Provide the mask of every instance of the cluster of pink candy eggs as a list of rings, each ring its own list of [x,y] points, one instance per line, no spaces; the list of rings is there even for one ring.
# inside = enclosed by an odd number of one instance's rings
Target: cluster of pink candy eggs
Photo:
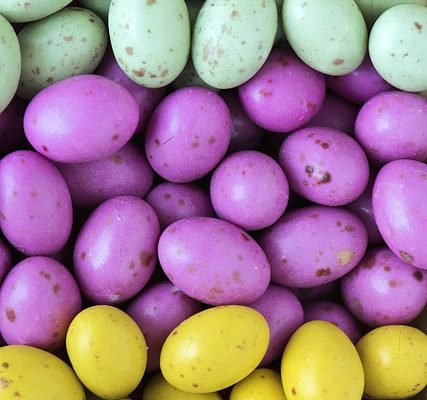
[[[385,82],[375,70],[368,56],[355,71],[340,77],[326,76],[308,67],[288,47],[275,48],[257,74],[236,89],[219,91],[198,87],[147,89],[129,80],[108,51],[95,73],[68,78],[44,89],[28,103],[15,97],[0,117],[0,226],[3,237],[0,243],[0,332],[6,344],[26,344],[57,353],[63,348],[69,323],[82,308],[94,304],[119,305],[138,323],[148,343],[148,371],[158,371],[160,349],[168,334],[184,319],[206,307],[231,304],[247,305],[261,312],[270,325],[270,345],[261,365],[269,365],[279,358],[289,337],[303,322],[318,319],[334,322],[355,342],[370,328],[386,325],[412,323],[427,304],[427,246],[424,238],[427,219],[427,100],[419,94],[400,91]]]

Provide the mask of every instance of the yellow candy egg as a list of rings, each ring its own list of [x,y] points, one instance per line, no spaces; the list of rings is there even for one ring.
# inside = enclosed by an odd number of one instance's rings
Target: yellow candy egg
[[[391,325],[377,328],[371,331],[361,338],[356,347],[361,358],[366,377],[365,390],[365,395],[373,399],[403,399],[411,397],[422,391],[427,384],[427,335],[415,328],[401,325]]]
[[[281,370],[282,381],[287,399],[292,400],[361,400],[364,384],[364,374],[361,361],[354,346],[345,333],[332,323],[317,320],[306,323],[296,330],[287,344],[282,357]]]
[[[142,400],[222,400],[221,396],[217,393],[191,393],[182,391],[174,387],[168,383],[160,373],[158,373],[151,378],[145,385]]]
[[[232,390],[230,396],[230,400],[287,400],[284,392],[280,375],[275,371],[264,368],[258,368],[247,377],[235,385]]]
[[[181,390],[194,393],[208,393],[217,391],[232,385],[243,379],[253,371],[261,361],[267,349],[269,341],[269,331],[268,324],[260,313],[246,306],[229,305],[210,308],[192,316],[183,322],[168,336],[161,351],[160,364],[163,375],[169,383]]]
[[[138,326],[126,313],[115,307],[104,305],[88,307],[78,314],[72,322],[67,333],[66,342],[67,351],[74,370],[85,386],[94,394],[105,399],[116,399],[128,396],[139,384],[145,371],[147,356],[146,342],[142,333]]]
[[[21,345],[12,345],[0,347],[0,399],[5,400],[33,399],[54,400],[60,399],[67,400],[84,400],[85,396],[83,387],[70,367],[57,357],[43,350],[29,346]]]

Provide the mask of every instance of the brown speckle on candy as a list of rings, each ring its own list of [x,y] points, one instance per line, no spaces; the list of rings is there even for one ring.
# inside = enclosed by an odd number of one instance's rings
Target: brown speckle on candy
[[[172,196],[168,193],[167,192],[164,196],[164,199],[169,200],[171,197]]]
[[[331,180],[331,176],[329,172],[326,171],[322,173],[321,179],[316,183],[320,184],[329,183]]]
[[[393,288],[397,286],[398,285],[397,281],[393,280],[389,280],[388,284],[390,288]]]
[[[48,280],[52,279],[51,278],[51,275],[47,272],[42,270],[42,271],[39,272],[40,275],[44,278]]]
[[[6,389],[9,385],[9,384],[14,381],[10,380],[9,380],[3,377],[0,377],[0,388],[2,389]]]
[[[64,35],[63,40],[68,42],[73,40],[73,36],[69,35],[71,36],[65,36]]]
[[[9,308],[7,308],[6,311],[6,315],[7,319],[11,322],[15,322],[16,318],[15,311],[13,309]]]
[[[149,6],[150,6],[156,3],[156,0],[147,0],[146,4]]]
[[[132,55],[134,54],[133,47],[131,46],[127,46],[125,49],[125,50],[128,55]]]
[[[399,251],[400,256],[403,260],[409,264],[412,264],[414,259],[413,258],[410,254],[404,251]]]
[[[141,68],[137,70],[133,69],[132,72],[136,77],[142,77],[144,76],[146,71],[145,70],[144,68]]]
[[[352,301],[353,305],[355,309],[356,314],[360,317],[364,314],[362,305],[359,299],[358,298],[354,298]]]
[[[151,263],[154,258],[154,254],[152,252],[143,250],[145,251],[141,251],[140,256],[140,262],[142,266],[148,267]]]
[[[414,22],[414,25],[416,29],[420,32],[422,31],[423,26],[418,22]]]
[[[115,141],[120,137],[118,136],[120,135],[116,134],[112,136],[112,140]]]
[[[239,284],[243,284],[243,282],[241,278],[240,273],[237,271],[233,271],[232,276],[233,281]]]
[[[177,205],[184,206],[185,205],[185,201],[183,199],[179,199],[177,203],[179,204]]]
[[[216,140],[215,136],[211,136],[208,140],[208,144],[214,144]]]
[[[297,393],[295,388],[293,386],[291,390],[292,395],[296,395]]]
[[[421,282],[423,279],[423,275],[421,271],[415,271],[413,274],[413,276],[416,280]]]
[[[343,61],[345,60],[338,58],[333,61],[333,65],[341,65],[345,62]]]
[[[122,157],[118,155],[114,155],[112,156],[111,157],[111,161],[115,164],[119,165],[120,163],[121,165],[123,160]]]
[[[41,146],[43,151],[48,152],[48,150],[47,146],[43,145]]]
[[[376,255],[371,255],[362,263],[362,267],[366,269],[370,269],[373,268],[376,262]]]
[[[7,369],[8,367],[9,369],[9,363],[8,362],[4,362],[3,361],[2,366]]]
[[[54,294],[58,294],[60,290],[60,286],[59,284],[55,284],[52,289]]]
[[[136,266],[135,262],[133,261],[131,261],[129,267],[129,269],[134,269]]]
[[[84,260],[86,257],[86,252],[81,252],[80,257],[81,260]]]
[[[308,176],[310,179],[314,171],[314,168],[312,166],[308,165],[306,165],[305,168],[305,172]]]
[[[237,17],[239,14],[237,10],[233,10],[231,13],[231,17]]]
[[[330,268],[321,268],[316,271],[316,276],[319,277],[327,276],[331,275],[331,271]]]

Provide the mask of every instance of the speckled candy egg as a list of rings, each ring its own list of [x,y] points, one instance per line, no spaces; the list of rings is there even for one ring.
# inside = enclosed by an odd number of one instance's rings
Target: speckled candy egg
[[[424,222],[427,217],[427,209],[423,206],[427,193],[427,165],[416,160],[396,160],[389,163],[380,170],[376,179],[373,190],[373,209],[376,222],[382,236],[393,253],[409,264],[422,269],[427,269],[427,248],[423,239],[425,235],[425,226]]]
[[[371,326],[376,326],[394,324],[405,324],[414,319],[422,310],[427,303],[427,272],[408,265],[397,257],[387,248],[382,247],[368,251],[361,263],[352,271],[341,280],[341,290],[343,299],[348,309],[361,321]]]
[[[266,254],[271,266],[272,274],[272,281],[281,285],[291,287],[311,287],[333,281],[346,274],[358,264],[364,255],[367,245],[367,234],[364,225],[355,215],[344,209],[318,206],[310,206],[301,208],[287,213],[274,225],[265,231],[259,238],[259,242]]]
[[[112,80],[97,75],[81,75],[57,82],[41,91],[30,103],[25,113],[24,120],[24,127],[27,138],[33,147],[43,155],[55,161],[66,162],[80,162],[93,161],[111,155],[126,144],[135,131],[139,117],[138,105],[130,93]]]
[[[394,159],[414,159],[420,161],[427,159],[427,100],[417,94],[398,91],[391,91],[375,96],[363,105],[358,115],[355,126],[356,138],[364,149],[370,161],[374,165],[381,166]]]
[[[214,210],[221,219],[231,222],[246,230],[259,230],[271,225],[279,219],[285,210],[288,202],[289,190],[287,179],[279,164],[270,157],[260,152],[248,150],[235,153],[223,160],[213,173],[210,185],[210,194]]]
[[[193,184],[180,184],[168,182],[163,182],[152,189],[147,195],[146,200],[153,208],[159,220],[162,231],[169,225],[181,219],[189,217],[212,217],[215,215],[208,192]]]
[[[265,292],[270,280],[270,267],[264,253],[255,241],[245,232],[231,223],[217,219],[204,217],[193,217],[180,220],[169,226],[160,237],[158,248],[160,263],[168,278],[181,290],[189,296],[205,303],[214,305],[227,304],[247,304],[253,302]]]
[[[221,89],[227,89],[239,86],[253,76],[265,62],[272,48],[278,25],[277,7],[274,0],[265,0],[261,2],[257,0],[236,0],[232,2],[225,0],[206,0],[198,15],[195,23],[192,44],[192,57],[195,68],[201,78],[211,86]]]
[[[155,110],[148,125],[145,140],[145,148],[148,160],[152,167],[160,176],[169,181],[179,183],[184,183],[196,180],[211,171],[225,154],[229,145],[232,131],[232,122],[229,110],[225,103],[219,95],[209,89],[197,87],[190,87],[177,90],[165,98]]]
[[[354,127],[359,109],[355,104],[351,103],[340,97],[336,96],[332,92],[327,92],[324,100],[320,109],[310,121],[302,127],[324,127],[336,129],[350,135],[354,135]]]
[[[11,244],[21,252],[27,255],[51,255],[61,250],[69,238],[72,224],[72,207],[70,194],[67,186],[62,176],[53,164],[35,152],[24,150],[20,150],[9,154],[2,159],[0,163],[0,226],[3,233]]]
[[[289,135],[281,145],[279,156],[279,160],[289,181],[290,188],[305,198],[319,204],[331,206],[337,206],[347,204],[358,198],[367,187],[369,176],[369,167],[367,158],[359,144],[347,134],[330,128],[314,127],[299,130]]]
[[[331,322],[340,328],[350,339],[354,344],[361,338],[361,330],[359,325],[357,322],[347,309],[338,303],[331,301],[322,300],[320,301],[312,301],[303,303],[304,317],[304,322],[307,322],[315,320],[321,320]]]
[[[69,7],[43,19],[26,25],[18,34],[18,38],[21,50],[22,66],[18,91],[18,95],[23,98],[30,99],[43,88],[55,82],[71,76],[92,73],[101,60],[108,42],[108,33],[101,19],[91,11],[81,8]]]
[[[128,300],[143,288],[151,276],[156,263],[156,247],[160,229],[157,217],[150,205],[138,197],[130,196],[119,196],[104,202],[92,213],[79,233],[74,250],[74,261],[75,275],[83,294],[94,303],[115,304]]]
[[[232,400],[263,400],[267,399],[272,400],[286,400],[286,399],[280,375],[275,370],[264,368],[258,368],[244,379],[233,386],[229,399]]]
[[[106,305],[87,307],[73,319],[68,330],[66,340],[66,348],[69,359],[74,370],[82,383],[92,392],[103,399],[121,399],[133,392],[140,382],[145,372],[147,357],[146,343],[143,334],[136,323],[124,312],[118,308]]]
[[[371,31],[369,41],[369,52],[374,66],[381,76],[392,85],[399,89],[413,92],[427,90],[427,7],[415,4],[405,4],[393,7],[384,12],[376,21]]]
[[[0,348],[0,381],[2,384],[0,387],[0,397],[4,400],[13,400],[29,398],[35,398],[47,400],[52,400],[64,397],[65,392],[68,400],[80,400],[85,399],[84,389],[74,372],[66,363],[56,356],[43,350],[29,346],[21,345],[9,345]]]
[[[0,0],[0,14],[4,15],[10,22],[28,22],[40,19],[54,13],[68,5],[73,0],[57,0],[53,1],[39,0],[30,0],[23,2],[19,0]]]
[[[285,35],[289,43],[299,57],[307,64],[318,71],[331,75],[344,75],[356,69],[361,63],[366,53],[367,47],[367,29],[362,14],[353,0],[313,0],[309,1],[301,0],[285,0],[283,5],[282,14]]]
[[[361,359],[366,376],[364,394],[370,399],[406,399],[410,398],[423,390],[427,383],[427,371],[426,367],[427,353],[427,335],[416,328],[402,325],[390,325],[377,328],[367,333],[357,344],[357,349]]]
[[[148,88],[140,85],[129,78],[120,67],[115,58],[110,48],[107,50],[100,64],[96,70],[95,73],[106,77],[114,81],[128,90],[133,96],[139,107],[139,121],[136,129],[136,133],[139,133],[145,129],[149,119],[156,106],[165,96],[166,92],[165,88]]]
[[[197,312],[201,311],[201,305],[196,301],[192,299],[175,287],[172,283],[166,281],[156,283],[142,292],[131,301],[126,311],[134,320],[138,325],[144,334],[146,340],[148,353],[147,371],[155,371],[160,369],[160,355],[161,349],[167,337],[177,325]]]
[[[267,130],[277,132],[288,132],[299,128],[310,120],[320,108],[325,96],[325,80],[323,76],[306,65],[289,50],[277,49],[272,51],[266,62],[253,78],[239,87],[239,95],[242,106],[249,117],[258,125]]]
[[[81,309],[81,299],[79,289],[72,275],[63,265],[51,258],[38,256],[27,258],[16,265],[10,272],[3,283],[0,293],[0,330],[5,341],[9,344],[23,344],[37,347],[52,351],[56,350],[65,343],[65,338],[68,327],[74,317]]]
[[[168,337],[162,349],[160,362],[162,374],[169,383],[181,390],[193,393],[209,393],[223,389],[240,381],[251,373],[257,367],[266,351],[269,337],[269,329],[267,323],[260,313],[249,307],[238,305],[226,305],[207,309],[190,317],[175,328]]]
[[[355,347],[345,333],[332,323],[317,320],[305,323],[293,334],[286,347],[282,357],[281,370],[282,381],[287,399],[320,400],[361,400],[365,380],[362,364]]]
[[[153,172],[146,159],[144,152],[139,149],[135,144],[128,143],[121,149],[109,156],[95,161],[80,163],[58,163],[56,164],[68,185],[72,198],[74,204],[85,206],[97,206],[102,202],[116,196],[125,195],[131,195],[139,197],[144,197],[152,185],[153,177]]]
[[[276,285],[271,284],[262,296],[252,303],[248,305],[262,314],[268,323],[270,331],[270,339],[267,351],[260,365],[264,366],[269,364],[281,356],[286,343],[295,330],[304,323],[303,309],[299,300],[289,289]]]
[[[2,89],[0,96],[0,114],[6,108],[12,99],[17,89],[18,85],[21,68],[21,57],[19,43],[15,32],[13,28],[10,24],[4,17],[0,15],[0,59],[3,60],[0,64],[0,85]]]
[[[120,66],[129,77],[140,85],[153,88],[166,86],[174,80],[183,69],[188,59],[190,46],[190,28],[188,11],[184,0],[165,1],[147,0],[111,0],[109,12],[109,28],[111,44],[116,58]]]
[[[358,68],[348,74],[340,76],[327,76],[326,81],[328,89],[343,98],[358,104],[363,104],[372,97],[380,93],[393,89],[393,87],[381,77],[375,69],[368,55],[367,55]]]

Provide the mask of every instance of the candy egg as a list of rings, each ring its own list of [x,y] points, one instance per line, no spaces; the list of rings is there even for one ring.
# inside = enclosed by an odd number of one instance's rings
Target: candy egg
[[[73,368],[80,380],[90,391],[104,399],[116,399],[127,396],[134,390],[141,380],[145,370],[147,358],[146,342],[143,335],[136,323],[124,312],[112,306],[102,305],[87,308],[79,313],[72,322],[67,333],[66,342],[67,352]]]
[[[238,382],[251,373],[257,366],[266,352],[269,336],[269,331],[267,323],[260,313],[248,307],[235,305],[230,305],[211,308],[194,315],[183,322],[169,335],[162,349],[160,363],[162,374],[169,383],[181,390],[193,393],[208,393],[220,390]]]
[[[188,59],[190,44],[190,28],[188,11],[184,0],[164,1],[149,0],[145,1],[135,0],[112,0],[110,5],[108,22],[111,42],[114,54],[121,68],[130,78],[141,85],[152,88],[163,87],[172,82],[182,71]]]
[[[301,0],[285,0],[283,5],[282,14],[285,35],[289,43],[298,56],[307,64],[318,71],[331,75],[344,75],[356,69],[362,62],[367,50],[367,29],[362,14],[353,0],[330,0],[326,2],[322,0],[307,1]]]
[[[8,61],[0,63],[0,85],[2,89],[0,93],[0,114],[6,108],[12,99],[17,89],[21,70],[21,58],[19,42],[15,32],[13,28],[7,20],[0,14],[0,59]]]
[[[427,370],[426,366],[427,354],[427,335],[415,328],[402,325],[391,325],[374,329],[361,338],[356,346],[362,362],[365,373],[365,384],[364,393],[371,399],[405,399],[413,396],[422,391],[427,384]]]
[[[264,253],[255,241],[245,232],[231,223],[214,218],[202,217],[190,217],[178,221],[169,226],[162,234],[159,240],[158,249],[160,263],[168,278],[181,290],[190,297],[208,304],[216,305],[227,304],[247,304],[254,301],[264,293],[269,283],[270,277],[270,266]]]
[[[427,165],[421,162],[413,160],[395,160],[385,165],[378,174],[374,184],[372,201],[374,215],[379,231],[387,244],[394,254],[406,262],[418,268],[427,269],[427,248],[424,241],[424,222],[427,217],[427,209],[422,206],[427,195]]]
[[[101,60],[107,45],[108,33],[101,19],[91,11],[81,8],[69,7],[43,19],[26,25],[18,34],[21,51],[22,67],[18,91],[18,95],[23,98],[30,99],[43,88],[55,82],[71,76],[92,73]]]
[[[65,393],[67,400],[80,400],[85,399],[84,389],[72,369],[64,362],[56,356],[43,350],[38,349],[30,346],[18,345],[0,346],[0,397],[4,400],[30,399],[35,398],[48,400],[63,399]]]
[[[427,8],[417,4],[404,4],[390,8],[379,17],[372,28],[369,39],[369,51],[373,65],[382,77],[392,85],[399,89],[412,92],[427,90]]]
[[[192,42],[192,59],[198,75],[208,84],[219,89],[227,89],[235,87],[245,82],[253,76],[264,63],[272,48],[278,25],[278,19],[276,5],[274,0],[265,0],[261,2],[257,0],[236,0],[232,2],[225,0],[206,0],[196,18]]]
[[[58,162],[83,162],[97,160],[111,155],[125,145],[134,133],[138,123],[139,115],[138,105],[132,96],[127,90],[111,80],[100,76],[92,75],[80,75],[59,81],[43,90],[33,98],[26,110],[24,118],[24,127],[27,138],[34,148],[46,157]]]
[[[346,334],[333,324],[325,321],[312,321],[304,324],[293,334],[284,351],[281,366],[281,375],[284,388],[287,399],[316,400],[338,400],[342,399],[355,400],[361,400],[364,386],[364,374],[362,363],[354,346]]]

